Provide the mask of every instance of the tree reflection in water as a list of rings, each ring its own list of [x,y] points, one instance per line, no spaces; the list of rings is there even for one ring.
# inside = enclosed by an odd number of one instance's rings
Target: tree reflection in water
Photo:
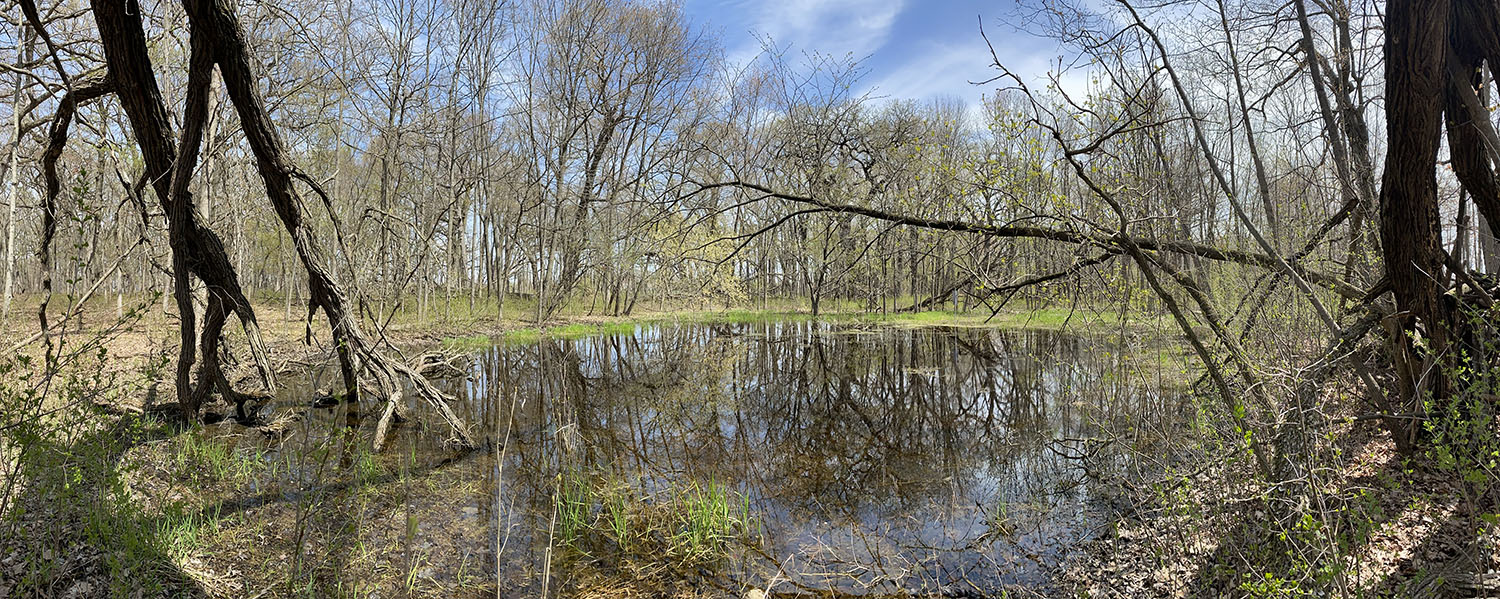
[[[488,546],[462,549],[489,557],[488,579],[518,597],[536,595],[546,570],[551,591],[568,590],[582,568],[595,576],[626,556],[586,545],[570,560],[558,549],[557,497],[569,480],[619,481],[633,498],[661,502],[692,486],[718,485],[744,500],[754,524],[748,548],[737,542],[727,558],[686,571],[730,590],[780,580],[778,589],[827,589],[852,593],[973,590],[991,594],[1009,584],[1034,584],[1077,542],[1101,531],[1110,519],[1109,493],[1092,473],[1148,469],[1112,449],[1129,442],[1138,449],[1185,418],[1177,395],[1158,386],[1154,360],[1135,360],[1104,338],[1041,332],[935,328],[859,330],[823,322],[775,322],[737,325],[646,326],[630,334],[493,347],[476,354],[469,380],[451,384],[460,417],[477,425],[486,450],[443,466],[471,484],[405,501],[439,505],[476,535],[433,532],[437,545],[482,537]],[[445,458],[436,430],[410,426],[399,432],[396,447],[429,465]],[[590,521],[606,519],[602,503],[585,508]],[[452,530],[439,523],[421,530]],[[650,563],[652,554],[629,558]]]

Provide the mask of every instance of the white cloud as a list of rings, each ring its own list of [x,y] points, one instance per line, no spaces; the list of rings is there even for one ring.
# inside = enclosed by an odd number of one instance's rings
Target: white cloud
[[[732,42],[726,50],[731,63],[745,65],[762,51],[760,43],[745,31],[769,38],[781,49],[791,48],[790,61],[797,63],[800,52],[809,51],[840,56],[851,54],[870,69],[859,90],[878,98],[928,100],[945,96],[956,97],[968,105],[971,118],[980,115],[982,95],[992,95],[1001,84],[973,85],[999,74],[992,66],[990,52],[976,26],[974,15],[985,16],[985,25],[999,58],[1039,92],[1048,84],[1048,73],[1058,71],[1058,57],[1068,53],[1056,40],[1011,26],[1006,9],[1011,3],[992,0],[971,0],[950,5],[911,3],[903,0],[689,0],[714,28],[725,31]],[[1077,98],[1087,91],[1088,68],[1077,68],[1061,74],[1061,87]]]
[[[956,96],[966,101],[977,100],[984,88],[969,83],[990,78],[989,56],[982,43],[935,43],[928,51],[909,57],[893,70],[883,75],[870,86],[875,95],[897,99],[903,98],[924,99],[945,95]]]
[[[1091,80],[1093,72],[1088,64],[1076,64],[1064,54],[1061,48],[1054,45],[1051,52],[1038,51],[1027,55],[1022,55],[1007,66],[1024,79],[1027,85],[1035,92],[1041,93],[1046,92],[1049,85],[1055,85],[1075,100],[1081,102],[1091,91]]]
[[[882,74],[868,88],[874,96],[891,99],[912,99],[925,100],[945,96],[956,97],[967,104],[970,119],[982,118],[981,97],[994,95],[998,88],[1011,85],[1011,81],[997,81],[981,85],[973,84],[993,78],[1001,73],[993,66],[990,50],[976,33],[971,38],[927,44],[927,50],[914,53]],[[1058,60],[1063,51],[1055,42],[1041,38],[1009,36],[999,39],[992,35],[997,56],[1034,91],[1043,92],[1056,75],[1061,88],[1079,101],[1087,94],[1089,70],[1083,66],[1060,70]]]
[[[754,16],[745,29],[770,38],[779,47],[791,46],[795,51],[811,51],[839,56],[849,53],[861,59],[873,53],[886,43],[893,26],[904,5],[904,0],[770,0],[762,2],[743,2],[734,4]],[[731,49],[730,60],[743,64],[760,52],[759,43],[752,41],[740,47]]]

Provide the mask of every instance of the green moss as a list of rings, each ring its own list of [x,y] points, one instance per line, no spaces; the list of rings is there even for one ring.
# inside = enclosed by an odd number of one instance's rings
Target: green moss
[[[479,334],[479,335],[448,337],[442,340],[442,344],[445,348],[459,350],[478,349],[494,345],[494,340],[488,335]]]
[[[592,335],[599,332],[598,326],[589,324],[583,324],[571,324],[554,327],[547,329],[546,333],[548,337],[563,339],[576,339]]]
[[[521,344],[534,343],[541,339],[542,334],[538,329],[531,328],[507,331],[504,335],[503,340],[509,344]]]

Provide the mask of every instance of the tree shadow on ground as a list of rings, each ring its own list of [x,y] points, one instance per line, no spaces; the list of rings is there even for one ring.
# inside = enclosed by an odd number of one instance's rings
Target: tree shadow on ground
[[[1215,534],[1216,548],[1201,560],[1187,589],[1196,596],[1296,596],[1323,591],[1362,597],[1469,597],[1460,581],[1471,580],[1489,567],[1469,509],[1456,503],[1456,481],[1426,460],[1392,458],[1379,465],[1350,463],[1360,452],[1350,451],[1329,472],[1356,472],[1340,479],[1336,474],[1325,491],[1316,494],[1304,486],[1286,485],[1267,496],[1223,507],[1231,524],[1223,534]]]
[[[1372,587],[1374,595],[1384,597],[1494,597],[1500,589],[1486,574],[1494,568],[1492,551],[1486,549],[1476,533],[1478,520],[1469,514],[1465,508],[1460,507],[1443,520],[1432,523],[1428,532],[1409,553],[1396,562],[1394,571]],[[1491,502],[1488,510],[1492,511],[1496,508]]]
[[[268,591],[272,595],[323,596],[363,595],[368,592],[409,594],[428,585],[419,574],[432,565],[414,554],[401,534],[422,519],[408,520],[402,505],[409,487],[427,489],[436,483],[431,478],[490,454],[485,450],[457,451],[423,463],[411,462],[397,451],[380,461],[379,454],[367,453],[368,437],[356,425],[306,446],[286,446],[281,449],[299,462],[289,469],[258,473],[254,485],[238,480],[195,507],[193,517],[223,521],[225,533],[213,539],[214,554],[205,556],[205,569],[218,572],[241,571],[239,583],[247,595]],[[226,436],[255,435],[254,429],[243,429]],[[420,596],[453,596],[445,592]],[[399,469],[390,462],[405,463]]]
[[[83,415],[67,426],[44,422],[24,422],[7,432],[7,443],[13,450],[16,481],[10,510],[0,521],[0,596],[29,597],[207,597],[209,592],[179,566],[173,552],[182,550],[204,522],[182,514],[172,505],[146,505],[131,492],[132,467],[125,458],[132,448],[174,437],[182,428],[143,415],[111,415],[85,409]]]

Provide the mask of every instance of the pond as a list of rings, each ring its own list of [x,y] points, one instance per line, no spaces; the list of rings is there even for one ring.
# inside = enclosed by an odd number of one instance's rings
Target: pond
[[[1117,508],[1110,481],[1160,467],[1135,461],[1184,420],[1185,405],[1149,348],[1121,347],[1116,337],[978,328],[895,328],[801,321],[722,325],[650,325],[630,333],[485,348],[474,353],[465,376],[442,381],[460,416],[473,425],[482,450],[457,454],[443,445],[444,425],[412,402],[413,419],[399,428],[385,452],[373,457],[366,446],[378,412],[375,403],[307,409],[311,387],[331,385],[337,371],[327,368],[289,386],[263,413],[305,412],[289,437],[268,447],[267,459],[287,464],[280,476],[307,487],[345,475],[364,490],[322,498],[318,512],[358,523],[325,544],[386,548],[406,561],[411,579],[503,597],[608,595],[617,591],[742,596],[746,589],[771,587],[776,593],[997,595],[1010,585],[1038,585],[1077,543],[1107,531]],[[335,452],[310,451],[342,437],[352,439]]]

